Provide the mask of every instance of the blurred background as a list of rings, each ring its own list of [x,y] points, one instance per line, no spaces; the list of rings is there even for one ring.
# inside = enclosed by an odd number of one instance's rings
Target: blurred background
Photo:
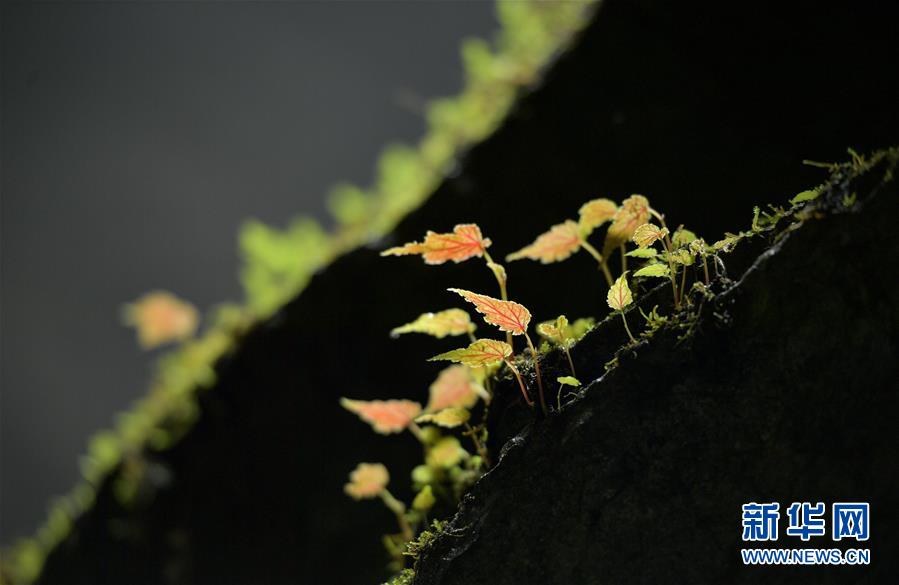
[[[168,289],[203,309],[223,300],[240,300],[236,236],[239,225],[250,216],[278,226],[300,212],[324,218],[324,195],[338,181],[369,184],[377,154],[388,141],[414,142],[425,128],[421,107],[428,98],[456,93],[462,82],[459,42],[469,36],[487,37],[496,27],[493,3],[488,1],[459,3],[363,2],[330,3],[4,2],[2,8],[2,185],[0,207],[0,545],[31,533],[44,517],[48,498],[68,491],[79,477],[78,460],[88,437],[146,392],[155,354],[139,350],[133,331],[121,325],[121,305],[157,288]]]

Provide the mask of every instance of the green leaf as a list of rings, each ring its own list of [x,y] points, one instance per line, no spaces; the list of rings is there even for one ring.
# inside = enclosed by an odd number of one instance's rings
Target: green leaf
[[[639,248],[626,253],[625,255],[631,257],[646,259],[654,258],[658,255],[658,251],[654,248]]]
[[[572,376],[562,376],[557,378],[557,382],[561,384],[566,385],[577,387],[582,385],[580,381],[576,378]]]
[[[474,342],[467,347],[450,351],[433,357],[429,361],[445,360],[463,364],[472,367],[490,366],[504,361],[512,354],[513,350],[511,346],[504,342],[490,339],[483,339]]]
[[[414,420],[418,423],[430,423],[447,428],[454,428],[464,424],[470,419],[470,412],[463,408],[447,408],[435,413],[430,413],[422,415]]]
[[[422,512],[426,512],[432,508],[436,502],[436,499],[433,493],[431,485],[425,485],[419,493],[414,497],[412,504],[413,509]]]
[[[659,263],[655,264],[651,264],[638,270],[634,274],[635,277],[656,277],[667,278],[670,274],[669,266]]]
[[[675,248],[680,248],[688,245],[698,238],[695,233],[682,227],[679,227],[672,236],[672,243]]]
[[[449,335],[460,335],[472,332],[477,328],[471,321],[468,313],[460,309],[449,309],[435,313],[426,313],[421,315],[414,321],[393,329],[390,337],[397,337],[402,334],[409,333],[424,333],[440,339]]]
[[[633,302],[633,297],[626,280],[626,271],[616,280],[610,288],[607,295],[607,304],[614,310],[622,310]]]
[[[816,199],[820,194],[817,190],[806,190],[794,196],[790,201],[794,205],[802,203]]]

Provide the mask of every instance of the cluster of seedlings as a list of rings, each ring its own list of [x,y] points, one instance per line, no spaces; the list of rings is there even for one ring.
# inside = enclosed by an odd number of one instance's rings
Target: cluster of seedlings
[[[424,462],[412,471],[412,483],[417,494],[409,507],[387,491],[389,472],[379,463],[361,463],[352,473],[344,491],[355,499],[379,498],[397,518],[399,531],[384,538],[394,560],[393,569],[400,570],[404,564],[404,554],[414,554],[414,538],[427,527],[429,512],[441,498],[452,507],[468,487],[492,466],[486,447],[486,408],[492,397],[492,381],[504,368],[515,378],[525,405],[544,415],[561,408],[563,389],[581,387],[569,349],[596,323],[593,319],[579,319],[571,323],[564,314],[535,327],[545,346],[557,346],[565,356],[571,374],[557,377],[552,386],[543,378],[539,350],[529,331],[533,315],[524,305],[509,299],[508,271],[487,252],[492,243],[476,224],[459,224],[449,233],[428,232],[423,240],[388,249],[381,256],[418,255],[430,266],[481,258],[496,281],[499,298],[458,288],[447,289],[468,303],[501,338],[481,337],[468,312],[457,307],[424,314],[390,332],[394,336],[416,332],[439,338],[458,336],[468,337],[469,345],[434,356],[431,360],[452,362],[430,386],[430,399],[425,406],[410,400],[384,400],[366,401],[343,398],[340,403],[381,434],[408,432],[423,444]],[[583,250],[595,259],[608,290],[606,301],[609,308],[620,314],[631,346],[637,343],[624,314],[634,305],[629,281],[659,278],[670,280],[675,312],[692,303],[687,286],[692,274],[693,288],[705,289],[710,284],[709,261],[716,258],[718,252],[734,244],[729,240],[710,245],[682,226],[670,233],[663,215],[652,208],[644,195],[632,195],[619,204],[607,198],[591,200],[580,208],[578,218],[552,226],[529,245],[505,257],[506,262],[527,259],[544,263],[560,262]],[[664,320],[655,309],[646,317],[648,337]],[[484,403],[480,424],[471,424],[472,413],[478,403]],[[589,241],[605,225],[605,232],[600,249]],[[533,384],[529,385],[521,370],[533,369]],[[515,337],[524,342],[516,349]]]

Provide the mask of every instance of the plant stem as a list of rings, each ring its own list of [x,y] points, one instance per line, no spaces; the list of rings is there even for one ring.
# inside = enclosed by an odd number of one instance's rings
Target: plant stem
[[[612,275],[602,255],[591,245],[583,238],[581,240],[581,246],[592,256],[597,260],[603,273],[609,287],[611,287],[614,282]]]
[[[466,435],[470,436],[479,455],[488,469],[492,467],[488,452],[486,448],[477,436],[477,432],[467,421],[464,426],[467,430]]]
[[[545,401],[543,385],[538,356],[535,348],[527,332],[523,332],[533,359],[538,386],[539,398],[542,410],[546,415],[548,412]]]
[[[478,340],[477,339],[475,335],[474,335],[472,331],[468,331],[468,336],[471,342],[474,343]]]
[[[684,299],[685,286],[687,274],[687,268],[688,267],[684,266],[682,272],[682,276],[680,290],[680,299]]]
[[[626,249],[625,244],[620,244],[621,265],[622,265],[621,269],[622,273],[627,272],[627,262]]]
[[[568,347],[563,345],[563,349],[568,361],[572,375],[575,379],[577,376],[573,362]]]
[[[629,329],[624,312],[622,309],[620,312],[624,325],[626,331],[630,340],[632,343],[636,343],[636,341],[631,332]]]
[[[412,541],[414,535],[412,529],[405,515],[406,509],[405,505],[397,499],[385,488],[381,491],[380,496],[388,508],[395,514],[403,537],[406,542]]]
[[[499,272],[490,267],[491,264],[502,267],[500,265],[496,264],[486,250],[484,250],[484,257],[487,263],[488,268],[494,276],[498,283],[500,290],[502,301],[508,301],[507,284],[507,279],[501,276]],[[506,342],[511,346],[513,346],[513,338],[511,333],[507,332],[506,335]],[[503,268],[503,274],[505,274],[505,270]]]
[[[672,286],[675,306],[675,309],[679,309],[680,304],[680,300],[678,296],[678,290],[676,280],[676,271],[674,263],[671,257],[673,246],[672,241],[667,233],[662,241],[667,253],[669,268],[669,274]],[[661,227],[667,230],[667,226],[663,215],[651,208],[650,209],[650,214],[658,219],[661,225]]]
[[[408,428],[411,434],[423,444],[427,443],[426,442],[423,433],[420,427],[414,422],[410,422]]]
[[[524,399],[528,406],[533,407],[534,403],[529,397],[526,388],[518,370],[509,360],[505,360],[505,363],[513,373],[517,380],[522,394]]]
[[[702,256],[705,283],[707,287],[710,283],[709,273],[708,268],[707,261],[705,255]]]

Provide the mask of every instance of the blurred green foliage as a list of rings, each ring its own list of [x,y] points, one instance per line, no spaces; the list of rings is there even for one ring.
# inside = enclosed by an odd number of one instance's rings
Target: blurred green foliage
[[[519,90],[538,81],[542,68],[587,20],[587,10],[596,0],[574,0],[566,2],[541,2],[537,0],[497,0],[497,14],[501,27],[492,43],[479,39],[466,40],[461,48],[466,81],[463,90],[457,97],[434,100],[427,109],[428,130],[416,147],[393,145],[386,148],[376,166],[374,184],[368,189],[346,184],[337,185],[326,198],[335,223],[330,232],[311,218],[298,218],[281,230],[253,220],[242,226],[239,239],[242,262],[240,276],[246,297],[244,305],[224,305],[214,309],[201,336],[185,342],[161,358],[149,392],[129,411],[118,415],[114,428],[97,434],[89,442],[87,454],[80,461],[83,479],[68,496],[52,502],[46,521],[33,538],[24,539],[4,552],[0,564],[0,585],[30,584],[39,576],[47,553],[67,536],[75,519],[93,504],[97,488],[111,471],[122,468],[113,488],[122,505],[136,505],[138,492],[153,488],[147,480],[142,455],[145,449],[160,450],[174,444],[189,428],[198,415],[196,392],[215,384],[215,364],[253,324],[273,313],[302,289],[315,272],[340,255],[389,232],[397,222],[427,199],[458,155],[493,131],[505,116]]]

